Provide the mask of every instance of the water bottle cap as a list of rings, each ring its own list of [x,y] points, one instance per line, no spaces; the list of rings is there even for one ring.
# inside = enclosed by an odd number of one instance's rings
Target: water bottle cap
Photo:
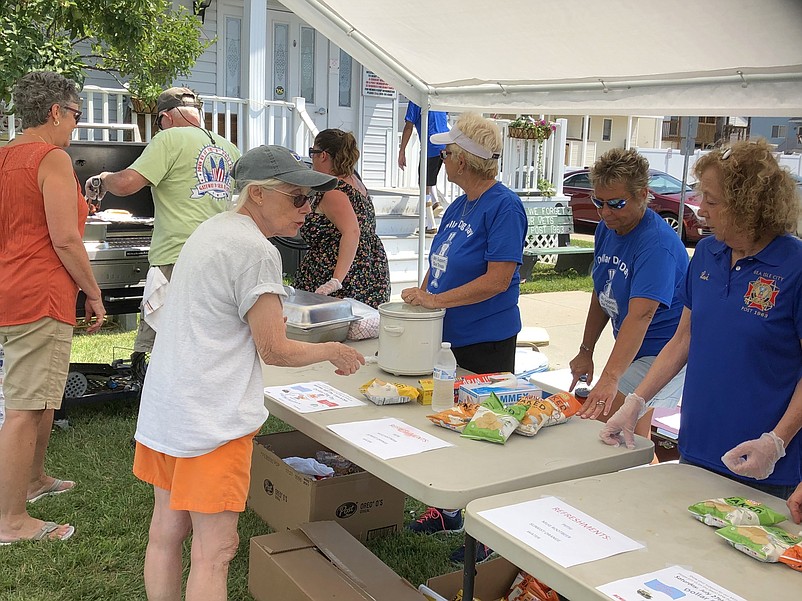
[[[441,342],[441,348],[450,349],[451,347],[451,343],[449,342]]]

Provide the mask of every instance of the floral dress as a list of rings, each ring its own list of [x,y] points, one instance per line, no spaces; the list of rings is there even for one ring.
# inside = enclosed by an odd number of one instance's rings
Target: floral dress
[[[390,296],[390,279],[388,261],[382,242],[376,233],[376,221],[374,208],[371,199],[340,178],[335,189],[344,192],[349,199],[356,215],[360,230],[360,237],[355,256],[341,289],[331,295],[341,298],[353,298],[376,308],[380,304],[388,301]],[[317,193],[311,204],[312,211],[306,218],[300,232],[309,247],[296,273],[294,287],[312,292],[332,278],[337,262],[341,234],[334,224],[322,213],[317,211],[323,193]]]

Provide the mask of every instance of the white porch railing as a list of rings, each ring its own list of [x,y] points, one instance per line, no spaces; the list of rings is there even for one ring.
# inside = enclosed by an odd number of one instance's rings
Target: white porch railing
[[[134,113],[131,108],[129,91],[123,88],[115,89],[88,85],[83,88],[83,118],[73,133],[73,139],[93,141],[138,141],[149,142],[156,132],[154,116]],[[265,101],[263,106],[267,113],[265,132],[265,143],[285,146],[304,156],[318,130],[306,111],[304,98],[294,98],[293,102],[277,101]],[[211,131],[233,142],[243,151],[251,147],[248,140],[248,99],[213,96],[202,96],[206,125]],[[20,130],[19,121],[13,114],[4,116],[0,124],[0,138],[13,138]]]
[[[508,134],[508,120],[495,120],[502,132],[502,155],[499,175],[498,179],[513,190],[536,196],[539,191],[537,185],[538,145],[536,141],[510,138]],[[543,145],[543,173],[539,176],[551,182],[556,195],[562,195],[565,158],[567,120],[559,118],[556,122],[556,129],[550,137]],[[410,141],[406,150],[407,167],[404,171],[395,166],[395,187],[404,188],[417,188],[418,174],[417,168],[420,151],[420,143],[415,135]],[[462,189],[446,180],[445,169],[441,169],[436,186],[437,194],[444,197],[449,202],[462,193]],[[394,148],[399,148],[401,135],[399,132]]]

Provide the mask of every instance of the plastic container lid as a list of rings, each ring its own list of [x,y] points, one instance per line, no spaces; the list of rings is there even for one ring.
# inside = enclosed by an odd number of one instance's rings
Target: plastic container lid
[[[427,319],[441,319],[445,313],[445,309],[428,309],[424,307],[412,305],[401,301],[392,301],[386,303],[380,304],[378,308],[380,315],[386,315],[389,317],[426,320]]]

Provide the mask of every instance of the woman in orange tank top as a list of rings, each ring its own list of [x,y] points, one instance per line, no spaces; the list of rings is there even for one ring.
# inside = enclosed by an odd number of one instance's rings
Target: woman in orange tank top
[[[4,346],[6,420],[0,431],[0,546],[26,540],[66,540],[74,533],[74,526],[32,518],[27,511],[27,503],[71,490],[76,483],[53,478],[44,472],[44,462],[55,410],[60,407],[66,382],[78,289],[86,292],[86,320],[95,319],[88,332],[98,331],[105,316],[101,293],[93,275],[82,238],[88,208],[65,149],[81,116],[79,90],[75,82],[53,72],[30,72],[18,81],[13,91],[16,114],[21,118],[23,131],[0,150],[0,344]]]

